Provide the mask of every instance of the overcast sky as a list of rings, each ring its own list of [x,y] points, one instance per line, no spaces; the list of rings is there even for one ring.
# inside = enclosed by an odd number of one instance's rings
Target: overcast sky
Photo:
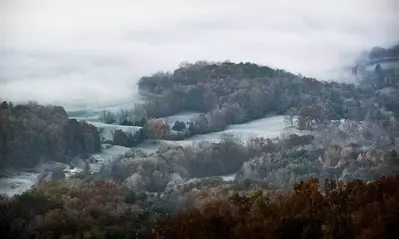
[[[375,45],[386,46],[399,42],[399,0],[294,0],[290,1],[244,0],[112,0],[0,0],[0,97],[16,100],[34,99],[42,103],[105,102],[124,100],[132,96],[131,88],[140,76],[160,70],[173,70],[181,61],[216,60],[249,61],[285,69],[297,73],[320,78],[327,77],[332,71],[350,63],[358,53]]]

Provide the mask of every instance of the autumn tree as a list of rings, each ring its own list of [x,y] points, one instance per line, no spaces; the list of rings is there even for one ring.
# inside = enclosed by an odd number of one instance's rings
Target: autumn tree
[[[169,126],[165,123],[163,119],[152,118],[147,121],[147,123],[146,127],[149,137],[153,139],[155,144],[155,139],[162,139],[169,131]]]
[[[322,190],[317,179],[312,178],[307,181],[302,181],[295,184],[290,192],[275,193],[259,191],[255,191],[250,195],[242,195],[235,193],[227,199],[216,199],[208,202],[195,209],[190,210],[164,220],[154,228],[153,233],[154,238],[265,238],[353,238],[357,239],[380,238],[398,238],[399,232],[395,222],[399,219],[398,198],[399,177],[385,177],[369,183],[359,180],[353,180],[348,182],[336,181],[326,181]]]

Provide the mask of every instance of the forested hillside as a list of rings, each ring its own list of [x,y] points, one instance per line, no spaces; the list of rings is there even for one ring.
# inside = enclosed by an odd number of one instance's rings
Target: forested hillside
[[[294,75],[285,71],[249,63],[234,63],[228,62],[218,63],[198,62],[194,64],[185,64],[171,73],[157,73],[150,77],[142,77],[139,83],[139,87],[142,92],[152,94],[151,101],[143,106],[146,117],[162,117],[186,110],[203,112],[203,114],[193,120],[191,127],[192,134],[223,130],[226,125],[244,122],[262,117],[271,112],[279,114],[308,115],[312,120],[322,123],[340,119],[365,120],[381,120],[389,121],[385,109],[396,111],[398,93],[397,84],[398,72],[377,72],[371,76],[360,85],[331,82],[322,82],[315,79]],[[395,87],[395,89],[388,89],[390,95],[379,93],[387,91],[386,87]],[[302,128],[307,128],[306,121]]]
[[[350,84],[340,84],[333,82],[320,82],[315,79],[297,76],[285,71],[249,63],[235,63],[227,62],[219,63],[197,62],[197,63],[183,65],[172,73],[159,73],[149,77],[142,77],[139,83],[139,88],[143,91],[148,91],[161,97],[157,104],[162,104],[161,109],[147,107],[147,115],[157,117],[168,115],[183,110],[191,110],[207,113],[218,109],[223,111],[232,108],[241,113],[239,117],[231,119],[236,123],[261,117],[272,111],[282,114],[286,112],[292,107],[299,107],[316,103],[325,104],[324,108],[331,108],[328,117],[333,118],[347,118],[349,109],[345,109],[342,103],[347,99],[353,99],[358,101],[367,97],[371,94],[370,89],[358,88]]]

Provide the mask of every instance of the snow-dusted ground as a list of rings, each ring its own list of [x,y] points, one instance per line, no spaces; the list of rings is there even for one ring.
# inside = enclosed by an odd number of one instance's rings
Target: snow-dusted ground
[[[211,133],[202,135],[197,135],[185,141],[197,142],[206,140],[213,141],[219,141],[221,136],[226,133],[235,135],[240,136],[243,140],[247,140],[252,137],[260,137],[275,138],[280,136],[283,131],[288,130],[284,121],[284,116],[272,116],[242,124],[231,125],[227,127],[225,131]]]
[[[20,173],[15,173],[11,174],[6,177],[0,178],[0,194],[4,194],[10,197],[11,197],[17,194],[20,194],[28,190],[37,183],[40,173],[32,173],[22,172]]]

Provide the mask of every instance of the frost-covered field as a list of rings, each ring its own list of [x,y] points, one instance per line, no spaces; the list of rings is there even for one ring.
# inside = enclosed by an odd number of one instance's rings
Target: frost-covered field
[[[185,140],[180,141],[158,140],[156,145],[149,141],[139,145],[135,148],[139,148],[150,153],[155,152],[158,148],[160,143],[164,143],[175,144],[183,146],[190,146],[194,144],[198,143],[202,141],[211,141],[216,142],[220,141],[222,135],[227,133],[235,135],[240,137],[244,141],[249,139],[252,137],[261,137],[274,138],[279,137],[282,133],[287,132],[295,132],[297,131],[288,128],[286,124],[283,116],[272,116],[242,124],[232,125],[228,126],[224,131],[200,135],[196,135]]]
[[[274,138],[279,137],[281,133],[287,129],[286,125],[284,121],[284,116],[273,116],[271,117],[267,117],[262,119],[256,120],[243,124],[231,125],[227,127],[225,131],[211,133],[202,135],[196,135],[187,141],[196,142],[207,140],[212,141],[218,141],[222,135],[227,133],[239,136],[244,140],[247,140],[252,137],[263,137]]]
[[[40,173],[31,173],[23,172],[21,173],[13,173],[4,177],[0,178],[0,194],[4,194],[10,197],[11,197],[17,194],[20,194],[26,191],[36,184],[38,180]]]

